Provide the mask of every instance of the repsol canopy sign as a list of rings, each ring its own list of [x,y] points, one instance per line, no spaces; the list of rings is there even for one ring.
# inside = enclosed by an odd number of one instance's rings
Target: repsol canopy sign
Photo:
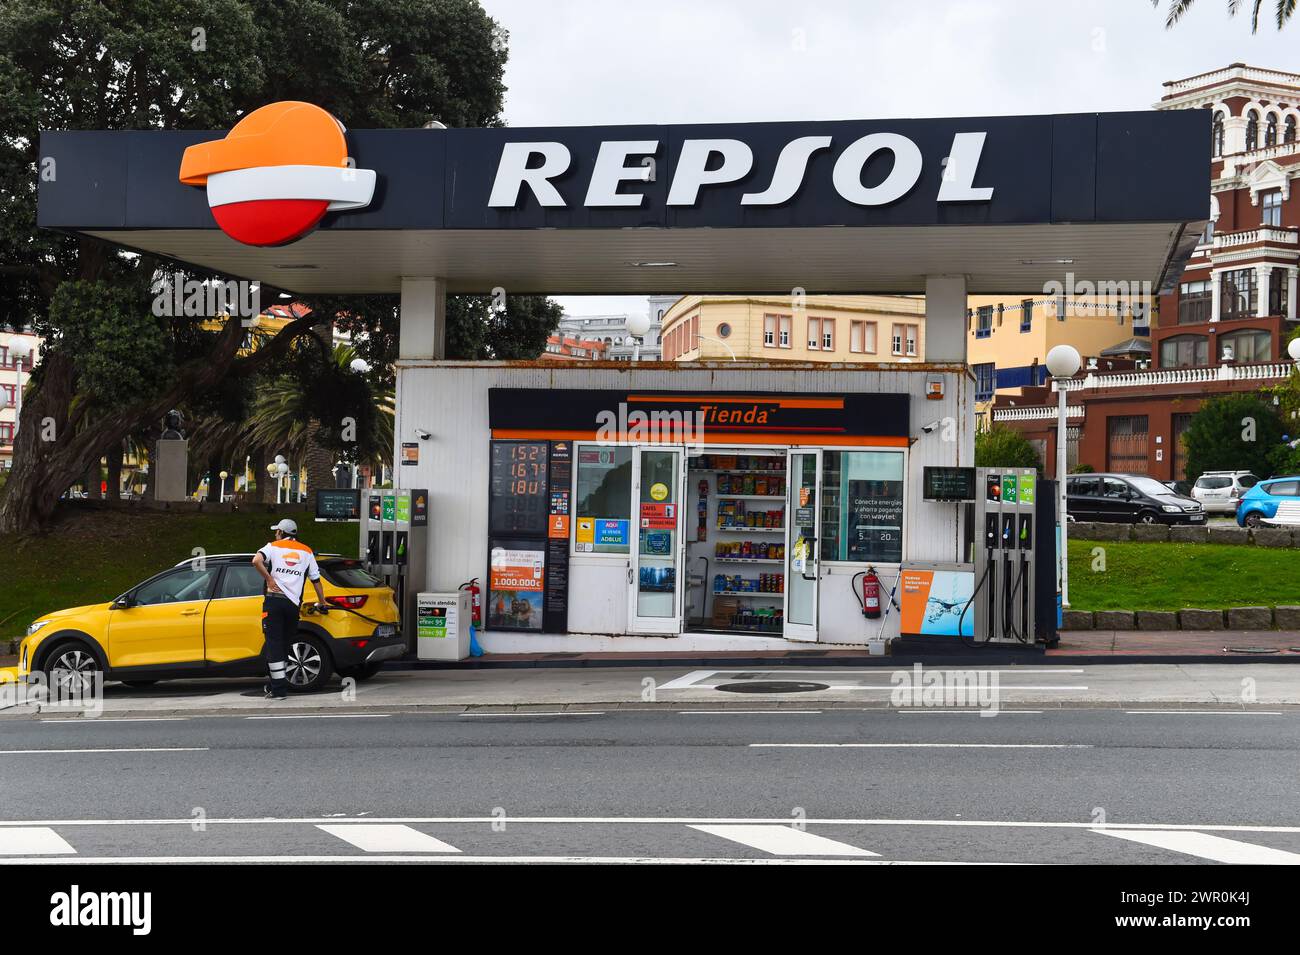
[[[70,131],[42,133],[39,224],[78,231],[134,229],[218,229],[217,215],[236,239],[268,244],[289,241],[310,230],[463,230],[684,228],[777,228],[1197,221],[1204,218],[1208,116],[1197,110],[1006,117],[700,125],[539,128],[348,130],[309,104],[274,104],[221,131]],[[258,215],[289,200],[311,203],[305,219],[286,230],[263,230]],[[282,125],[312,119],[315,138],[280,134]]]

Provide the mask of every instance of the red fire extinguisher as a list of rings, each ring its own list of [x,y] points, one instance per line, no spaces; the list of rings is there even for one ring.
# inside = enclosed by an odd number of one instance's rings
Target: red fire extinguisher
[[[873,568],[869,568],[864,574],[862,583],[863,613],[866,618],[873,619],[879,618],[881,614],[880,593],[880,581]]]
[[[481,591],[478,580],[479,579],[475,578],[459,586],[459,590],[468,590],[471,595],[472,609],[472,623],[476,630],[482,630],[482,610]]]

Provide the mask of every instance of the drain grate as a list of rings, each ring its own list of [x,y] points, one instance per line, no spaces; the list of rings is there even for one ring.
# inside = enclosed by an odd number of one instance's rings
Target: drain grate
[[[714,688],[720,691],[738,693],[798,693],[825,690],[830,687],[826,684],[811,682],[779,681],[756,681],[752,682],[721,684]]]

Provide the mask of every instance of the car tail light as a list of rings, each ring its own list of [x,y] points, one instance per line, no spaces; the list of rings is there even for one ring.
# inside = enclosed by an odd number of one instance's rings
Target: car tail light
[[[367,603],[368,595],[346,595],[344,596],[331,596],[326,598],[327,602],[332,605],[347,609],[359,609]]]

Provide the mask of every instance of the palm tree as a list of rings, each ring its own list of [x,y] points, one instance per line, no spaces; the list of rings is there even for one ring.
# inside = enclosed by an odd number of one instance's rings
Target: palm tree
[[[1166,16],[1166,27],[1171,28],[1179,21],[1192,5],[1195,0],[1170,0]],[[1279,30],[1289,21],[1295,11],[1297,0],[1275,0],[1274,17],[1276,25]],[[1251,20],[1252,32],[1258,31],[1260,13],[1263,6],[1263,0],[1252,0]],[[1243,0],[1227,0],[1229,16],[1236,16],[1243,4]],[[1158,7],[1161,0],[1152,0],[1153,7]]]

